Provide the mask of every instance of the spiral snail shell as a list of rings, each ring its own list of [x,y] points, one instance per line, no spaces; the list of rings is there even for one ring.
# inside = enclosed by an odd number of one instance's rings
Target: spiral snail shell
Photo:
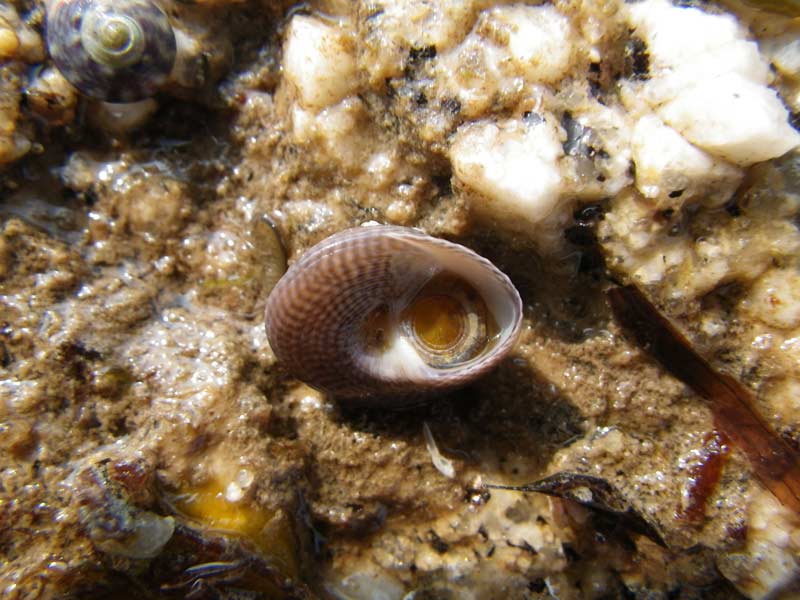
[[[167,79],[174,65],[177,49],[176,38],[167,16],[159,6],[148,0],[50,0],[47,6],[46,31],[48,49],[56,66],[68,81],[84,94],[93,98],[110,102],[133,102],[151,96]]]
[[[266,333],[276,357],[299,379],[338,398],[363,403],[373,400],[384,406],[402,406],[432,392],[453,388],[466,384],[490,370],[511,350],[519,335],[522,310],[520,297],[510,280],[491,263],[467,248],[408,228],[392,226],[374,226],[349,229],[332,236],[313,247],[292,266],[274,288],[266,303]]]

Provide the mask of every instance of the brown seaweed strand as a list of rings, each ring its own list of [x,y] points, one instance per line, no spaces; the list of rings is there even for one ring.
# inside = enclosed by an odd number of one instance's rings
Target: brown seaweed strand
[[[755,409],[752,394],[734,378],[714,370],[709,363],[693,350],[687,340],[645,297],[634,285],[609,289],[608,294],[614,315],[662,365],[669,372],[710,402],[716,427],[746,454],[759,481],[784,505],[800,514],[800,458],[794,449],[785,442]]]

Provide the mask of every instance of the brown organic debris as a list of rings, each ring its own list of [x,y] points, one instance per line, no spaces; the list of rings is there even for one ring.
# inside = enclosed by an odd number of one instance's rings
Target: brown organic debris
[[[716,427],[746,454],[759,481],[787,507],[800,514],[800,458],[795,450],[787,444],[756,410],[752,395],[744,386],[731,376],[715,371],[704,358],[694,351],[688,341],[646,298],[634,285],[609,289],[608,296],[614,313],[619,321],[636,336],[637,340],[673,375],[710,402]]]
[[[622,496],[619,491],[604,479],[590,475],[568,472],[560,472],[531,483],[519,486],[507,486],[486,484],[485,487],[493,489],[503,489],[526,492],[536,492],[571,500],[613,518],[616,526],[644,536],[666,548],[663,538],[656,528],[632,507]]]

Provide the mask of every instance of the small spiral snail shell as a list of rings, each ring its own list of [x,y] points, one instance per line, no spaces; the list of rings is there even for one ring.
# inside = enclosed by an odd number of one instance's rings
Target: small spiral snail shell
[[[177,52],[175,35],[166,15],[160,7],[148,0],[50,0],[47,6],[46,27],[47,46],[55,65],[68,81],[84,94],[93,98],[110,102],[134,102],[153,95],[167,79],[172,69]]]
[[[266,332],[275,356],[299,379],[340,399],[366,403],[372,399],[384,406],[401,406],[430,393],[464,385],[490,370],[511,350],[519,335],[522,310],[520,297],[510,280],[487,260],[467,248],[405,227],[375,226],[344,230],[314,246],[289,269],[270,294],[266,307]]]

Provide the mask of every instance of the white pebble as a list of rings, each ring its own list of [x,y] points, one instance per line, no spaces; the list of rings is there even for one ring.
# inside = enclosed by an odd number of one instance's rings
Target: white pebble
[[[791,77],[797,78],[800,74],[800,39],[794,31],[768,41],[764,42],[764,49],[771,57],[772,64],[782,73]]]
[[[687,200],[702,193],[716,205],[726,202],[733,193],[741,178],[740,170],[715,158],[693,145],[677,132],[652,114],[639,119],[634,128],[631,141],[633,158],[636,168],[636,186],[645,197],[660,200],[659,205],[670,205],[677,209]]]
[[[563,148],[556,129],[546,121],[530,124],[512,120],[499,122],[479,122],[459,128],[449,152],[455,174],[461,181],[484,196],[473,206],[480,215],[525,229],[527,225],[538,224],[552,213],[558,202],[563,185],[558,161],[563,155]]]
[[[715,73],[735,71],[757,82],[767,83],[768,65],[760,58],[757,45],[746,39],[746,31],[737,22],[734,16],[726,14],[711,14],[697,8],[676,6],[665,0],[649,0],[630,5],[628,19],[637,34],[647,45],[651,71],[657,76],[686,69],[699,73],[711,67]]]
[[[283,60],[284,75],[294,86],[297,91],[300,101],[305,107],[319,109],[336,103],[355,92],[358,86],[358,82],[353,45],[344,31],[338,27],[316,18],[297,14],[292,19],[286,35]]]
[[[535,6],[512,5],[491,10],[490,19],[500,25],[509,26],[508,46],[511,56],[510,66],[529,82],[540,83],[556,81],[564,76],[571,63],[573,35],[569,20],[552,6]]]
[[[789,124],[787,111],[775,92],[767,87],[754,83],[737,74],[730,73],[711,79],[706,79],[687,89],[674,99],[661,107],[659,113],[663,120],[681,133],[693,143],[710,152],[738,165],[745,166],[780,156],[800,144],[800,134]]]
[[[750,291],[745,301],[744,308],[751,314],[768,325],[781,329],[792,330],[800,326],[800,275],[793,269],[779,269],[775,268],[768,272],[760,278]]]
[[[452,96],[458,99],[462,115],[475,118],[498,106],[511,106],[524,97],[530,98],[536,95],[538,86],[558,81],[566,75],[572,64],[574,34],[569,20],[551,6],[534,6],[510,5],[484,11],[467,37],[457,46],[442,54],[437,63],[437,78],[442,88],[439,93],[446,97]]]

